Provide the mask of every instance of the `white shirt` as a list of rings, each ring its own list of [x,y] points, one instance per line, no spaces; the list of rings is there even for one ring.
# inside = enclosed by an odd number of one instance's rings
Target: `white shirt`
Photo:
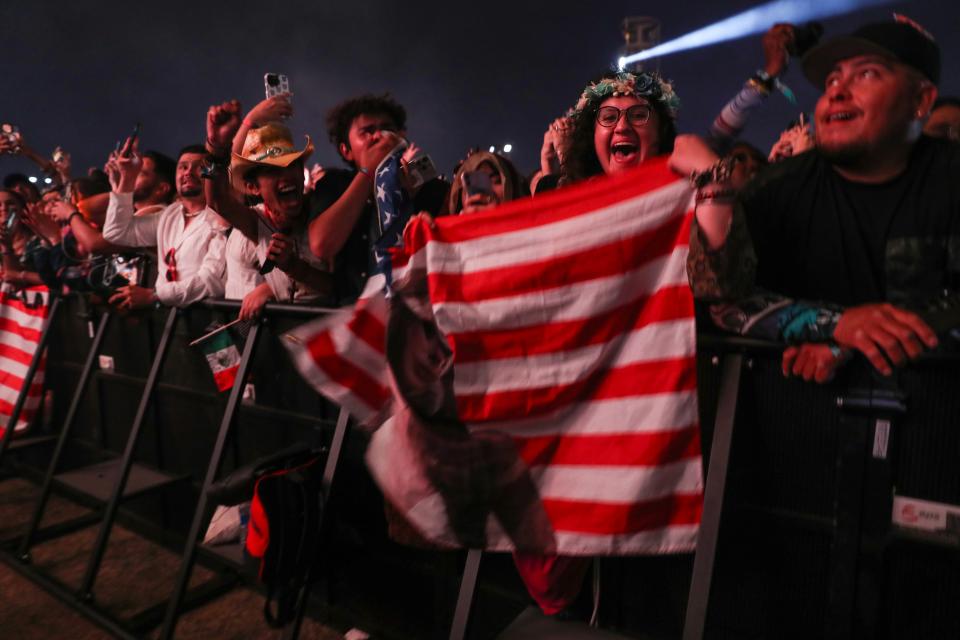
[[[132,247],[156,246],[158,251],[158,275],[155,285],[156,297],[164,304],[172,306],[185,306],[208,297],[222,297],[224,290],[225,264],[224,256],[226,239],[218,218],[212,210],[205,208],[185,228],[184,211],[181,203],[170,204],[160,214],[135,218],[132,193],[111,193],[102,235],[106,240],[117,245]],[[171,282],[166,279],[167,268],[163,258],[173,248],[178,280]]]
[[[306,284],[291,278],[283,271],[278,266],[264,276],[276,300],[282,302],[306,302],[313,301],[321,297],[320,293]],[[317,257],[310,252],[306,227],[290,237],[294,243],[294,254],[310,266],[321,271],[330,271],[328,264],[323,260]],[[267,259],[269,246],[273,233],[258,216],[258,238],[257,255],[260,260],[261,264]]]
[[[225,251],[226,261],[226,272],[225,299],[242,299],[255,288],[264,281],[264,277],[259,274],[260,265],[257,253],[257,244],[253,242],[237,229],[233,229],[227,238]]]

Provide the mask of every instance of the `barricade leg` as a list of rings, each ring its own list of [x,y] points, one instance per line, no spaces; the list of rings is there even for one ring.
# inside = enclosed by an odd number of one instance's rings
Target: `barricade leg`
[[[44,513],[51,490],[54,476],[85,392],[97,358],[111,315],[109,311],[105,311],[100,319],[90,348],[58,438],[53,454],[48,466],[37,502],[30,522],[20,542],[17,555],[24,562],[29,561],[29,552],[34,537]]]
[[[873,628],[879,604],[861,584],[865,577],[883,563],[879,553],[868,551],[883,541],[887,526],[878,526],[878,519],[889,523],[891,486],[885,446],[881,452],[875,445],[875,430],[881,417],[886,421],[888,429],[895,417],[906,412],[904,400],[898,395],[868,387],[850,389],[836,400],[841,413],[841,428],[838,435],[837,470],[834,517],[835,533],[831,549],[827,612],[823,638],[873,637],[877,631]],[[878,471],[883,471],[882,477],[876,477]],[[865,547],[866,540],[874,543]],[[887,441],[888,432],[882,440]]]
[[[45,351],[50,335],[50,330],[57,316],[61,301],[60,296],[51,293],[52,300],[47,318],[36,348],[25,376],[19,393],[0,443],[0,461],[8,449],[13,438],[16,425],[26,401],[34,378]]]
[[[213,450],[193,518],[176,582],[168,604],[164,619],[160,638],[167,639],[172,638],[176,625],[185,590],[190,577],[195,559],[200,530],[203,525],[208,504],[207,492],[214,482],[221,463],[228,435],[241,399],[251,361],[255,352],[260,330],[260,323],[254,323],[247,336],[237,374],[222,418]]]
[[[124,451],[117,478],[105,510],[98,536],[83,578],[79,592],[82,598],[89,600],[93,597],[92,590],[106,547],[119,504],[130,472],[139,435],[169,347],[179,314],[179,309],[171,308],[168,313],[163,332],[145,386]]]
[[[704,633],[720,524],[737,403],[743,355],[733,354],[724,358],[719,398],[704,494],[704,502],[685,620],[683,636],[684,640],[694,640],[702,638]]]
[[[449,636],[449,640],[462,640],[465,636],[472,606],[482,553],[480,549],[470,549],[467,554],[457,602]]]
[[[321,482],[324,505],[328,502],[334,477],[342,450],[349,419],[349,414],[346,409],[341,408],[330,447]],[[312,580],[308,579],[298,596],[294,619],[286,628],[283,635],[284,640],[296,640],[299,634],[309,597]],[[326,508],[321,514],[321,526],[326,513]]]

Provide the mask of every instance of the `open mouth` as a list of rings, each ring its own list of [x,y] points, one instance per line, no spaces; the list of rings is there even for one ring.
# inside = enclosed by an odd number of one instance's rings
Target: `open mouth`
[[[627,142],[618,142],[611,145],[611,159],[616,162],[621,163],[627,163],[635,160],[639,151],[638,145]]]
[[[298,201],[300,196],[300,191],[296,185],[290,184],[286,184],[278,187],[277,192],[278,198],[282,201]]]
[[[830,124],[838,122],[846,122],[855,118],[856,114],[851,111],[839,111],[828,114],[824,119],[826,123]]]

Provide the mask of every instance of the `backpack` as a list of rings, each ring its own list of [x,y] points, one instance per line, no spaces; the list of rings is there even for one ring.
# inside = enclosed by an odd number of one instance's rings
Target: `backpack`
[[[256,481],[250,512],[246,542],[246,549],[249,555],[260,559],[259,579],[267,588],[264,616],[268,624],[275,628],[283,627],[296,617],[298,601],[301,593],[318,576],[321,557],[322,534],[321,529],[324,500],[322,489],[322,475],[326,453],[317,451],[309,451],[290,457],[263,471]]]

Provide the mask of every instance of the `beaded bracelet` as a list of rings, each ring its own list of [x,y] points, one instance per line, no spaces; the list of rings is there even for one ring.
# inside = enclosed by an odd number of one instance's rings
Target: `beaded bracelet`
[[[729,156],[719,160],[708,168],[702,171],[695,171],[691,173],[690,178],[691,185],[698,190],[710,184],[726,183],[731,177],[737,160],[733,157]]]

